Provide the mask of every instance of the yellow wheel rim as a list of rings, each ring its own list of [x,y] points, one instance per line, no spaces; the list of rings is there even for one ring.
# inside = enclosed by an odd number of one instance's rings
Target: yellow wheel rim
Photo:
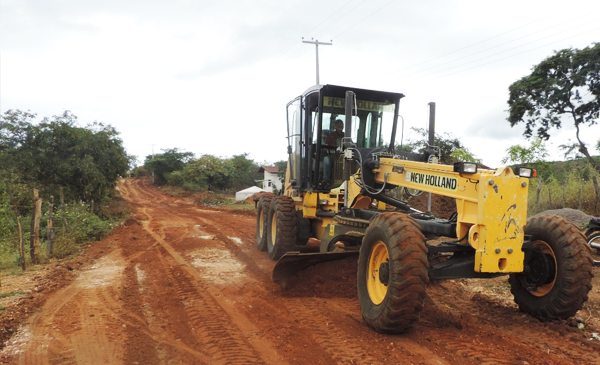
[[[389,253],[386,245],[382,241],[378,241],[374,245],[371,250],[368,262],[367,279],[367,288],[369,296],[374,305],[378,305],[382,303],[386,296],[388,288],[387,287],[387,280],[385,284],[381,281],[380,272],[384,264],[389,265]]]
[[[271,245],[275,246],[277,228],[276,219],[276,214],[273,214],[271,225]]]
[[[552,281],[546,284],[536,287],[535,290],[528,290],[531,294],[538,297],[542,297],[546,295],[551,291],[554,286],[556,281],[557,271],[558,267],[556,257],[552,249],[546,242],[542,241],[535,241],[532,246],[539,248],[542,254],[546,255],[551,256],[554,262],[554,267],[555,269],[553,274]]]
[[[264,235],[264,211],[262,211],[260,212],[259,221],[259,228],[258,226],[259,236],[262,238]]]

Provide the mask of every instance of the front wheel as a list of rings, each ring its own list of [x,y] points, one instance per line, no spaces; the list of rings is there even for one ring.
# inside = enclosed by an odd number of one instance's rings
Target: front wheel
[[[532,218],[525,227],[525,234],[531,236],[531,246],[526,254],[523,273],[511,274],[509,280],[514,299],[522,311],[540,319],[565,319],[572,316],[583,307],[584,302],[588,300],[588,293],[591,289],[592,271],[593,265],[589,247],[582,233],[574,224],[562,217],[556,216],[542,216]]]
[[[277,260],[286,253],[294,248],[297,240],[297,235],[298,227],[297,216],[294,200],[286,196],[279,196],[271,199],[269,209],[267,231],[267,249],[269,256],[272,260]]]
[[[267,251],[267,236],[266,232],[268,225],[267,225],[270,203],[272,196],[268,195],[264,195],[260,197],[257,205],[256,234],[256,244],[257,248],[261,251]]]
[[[412,218],[400,213],[386,212],[378,215],[373,219],[366,231],[360,251],[358,266],[358,294],[362,315],[368,325],[378,332],[385,333],[402,333],[413,327],[417,321],[421,312],[426,294],[426,289],[429,281],[428,272],[429,265],[425,240],[419,226]]]

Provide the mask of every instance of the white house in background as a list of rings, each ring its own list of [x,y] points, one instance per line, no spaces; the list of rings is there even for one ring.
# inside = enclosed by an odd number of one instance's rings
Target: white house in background
[[[282,183],[278,175],[278,166],[261,166],[258,171],[259,173],[264,172],[264,177],[262,183],[262,188],[266,191],[273,192],[274,187],[281,192],[282,187]]]

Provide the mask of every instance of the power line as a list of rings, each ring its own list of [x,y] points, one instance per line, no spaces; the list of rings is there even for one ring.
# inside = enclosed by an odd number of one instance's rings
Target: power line
[[[455,53],[475,46],[489,41],[498,37],[502,36],[533,24],[553,16],[557,14],[553,14],[518,27],[497,35],[488,38],[483,40],[461,48],[447,53],[431,59],[417,63],[407,67],[392,72],[385,75],[397,73],[401,71],[421,65],[425,63],[428,63]],[[576,19],[580,17],[574,18]]]
[[[363,0],[355,6],[347,11],[338,18],[333,22],[323,29],[320,31],[322,32],[327,29],[334,25],[336,23],[343,18],[349,13],[367,1],[368,0]],[[345,7],[348,3],[347,4],[343,6]]]
[[[330,15],[322,21],[316,26],[311,29],[308,33],[309,35],[317,29],[328,20],[337,14],[342,9],[347,6],[355,0],[350,0],[345,4],[338,8]],[[294,41],[292,45],[284,52],[280,58],[286,53],[290,51],[291,49],[296,48],[296,49],[282,60],[283,61],[287,60],[292,55],[298,50],[300,49],[300,45]],[[356,6],[343,14],[337,20],[325,27],[322,31],[328,28],[351,11],[366,1],[364,0]]]
[[[399,72],[431,62],[455,53],[475,46],[484,43],[501,36],[512,32],[556,15],[554,14],[526,24],[500,34],[472,44],[431,59],[414,64],[395,71],[389,72],[378,77],[378,79],[395,74]],[[586,16],[590,14],[576,17],[569,20],[543,29],[512,40],[471,54],[467,56],[465,56],[434,66],[424,69],[425,70],[437,67],[444,64],[449,63],[487,51],[501,46],[530,36],[542,32],[560,25],[565,24]],[[595,20],[591,22],[583,25],[597,22]],[[570,30],[582,26],[582,25],[569,29]],[[555,35],[561,32],[553,34]],[[543,39],[548,37],[544,37]],[[411,73],[410,75],[415,73]]]
[[[546,47],[555,43],[561,42],[591,32],[600,30],[600,28],[595,28],[588,31],[575,35],[556,41],[534,48],[515,54],[499,59],[465,69],[448,74],[432,78],[424,81],[428,81],[449,76],[483,66],[493,63],[505,60],[509,58],[513,57],[533,51],[542,48]]]
[[[462,66],[483,60],[488,58],[493,57],[512,50],[523,47],[560,34],[566,31],[561,31],[556,33],[543,37],[527,43],[522,44],[512,48],[508,49],[474,60],[454,66],[449,67],[438,71],[433,72],[427,75],[431,75],[449,70]],[[404,75],[402,76],[409,76],[417,74],[421,72],[425,71],[464,59],[484,52],[515,41],[525,37],[522,37],[512,41],[506,42],[500,45],[488,48],[484,50],[477,52],[440,64],[433,66]],[[596,23],[596,21],[592,21],[566,30],[569,31],[589,24]],[[531,34],[539,33],[540,31],[536,32]],[[544,31],[552,27],[542,30]],[[583,34],[588,32],[584,32]],[[573,37],[569,37],[568,39]]]
[[[347,3],[340,7],[324,20],[308,32],[308,34],[310,34],[317,29],[328,20],[335,15],[340,10],[345,7],[349,4],[355,0],[349,0]],[[365,0],[359,4],[359,5],[366,1],[366,0]],[[327,27],[323,29],[323,30],[327,29]]]
[[[341,32],[337,34],[334,38],[338,38],[339,36],[353,28],[357,25],[361,23],[373,15],[389,5],[396,0],[392,0],[390,1],[378,9],[360,20],[353,25]]]

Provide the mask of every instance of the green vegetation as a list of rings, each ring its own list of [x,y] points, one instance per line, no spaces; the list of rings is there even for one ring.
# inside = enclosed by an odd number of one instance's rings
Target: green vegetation
[[[534,138],[529,145],[516,145],[508,148],[502,162],[511,166],[528,166],[536,169],[538,174],[536,178],[530,180],[529,191],[529,216],[545,210],[564,208],[578,209],[590,215],[600,216],[600,193],[597,188],[600,179],[600,175],[588,159],[580,155],[566,161],[552,162],[547,161],[548,153],[545,142],[542,138]],[[469,161],[481,163],[462,144],[460,140],[447,133],[442,135],[436,134],[434,141],[436,146],[440,149],[441,156],[440,161],[445,164],[451,164],[457,161]],[[427,147],[427,131],[423,129],[413,129],[421,138],[410,140],[402,149],[409,152],[424,152]],[[591,157],[596,163],[600,163],[600,157]],[[596,147],[600,153],[600,141]]]
[[[439,152],[440,163],[447,164],[452,164],[459,161],[467,161],[481,163],[481,160],[477,158],[463,145],[459,139],[454,137],[449,133],[445,133],[441,134],[435,133],[434,138],[434,145],[438,154]],[[428,147],[428,129],[411,127],[412,130],[417,133],[418,138],[409,140],[406,145],[402,146],[402,150],[409,152],[413,152],[424,153]]]
[[[210,191],[219,192],[234,192],[252,186],[258,186],[257,182],[264,178],[258,171],[260,166],[255,162],[247,158],[248,154],[235,155],[231,158],[222,158],[207,154],[196,159],[192,153],[180,151],[176,149],[165,149],[162,153],[151,156],[147,156],[143,166],[134,169],[134,176],[154,176],[154,182],[158,185],[167,185],[181,188],[185,191],[194,192]]]
[[[513,83],[509,88],[510,95],[508,100],[509,110],[508,120],[512,126],[521,123],[525,124],[525,137],[530,138],[534,133],[540,138],[547,141],[550,137],[549,132],[552,128],[560,129],[565,118],[570,118],[575,126],[577,142],[570,146],[564,146],[568,149],[577,149],[597,172],[600,172],[600,166],[590,154],[586,144],[580,137],[580,128],[587,123],[591,126],[595,125],[599,116],[600,106],[600,42],[581,50],[573,49],[564,49],[547,58],[533,68],[531,74]]]
[[[530,75],[524,77],[509,86],[509,123],[513,126],[521,123],[525,125],[524,136],[529,140],[534,134],[537,138],[528,146],[512,146],[507,151],[507,155],[503,162],[517,164],[525,164],[538,169],[538,178],[530,183],[530,215],[544,210],[566,207],[581,210],[591,215],[600,216],[600,192],[598,186],[600,170],[600,159],[591,155],[586,142],[581,137],[581,128],[586,125],[591,126],[597,124],[600,110],[600,42],[583,49],[563,49],[534,66]],[[576,142],[559,146],[565,153],[567,161],[550,163],[545,160],[548,154],[544,142],[550,138],[550,130],[554,128],[558,129],[569,119],[575,127]],[[592,141],[592,146],[600,152],[600,141]]]
[[[33,190],[37,189],[42,200],[42,213],[40,225],[40,249],[35,263],[43,263],[52,258],[62,258],[77,252],[83,243],[98,240],[111,231],[116,224],[128,214],[128,207],[115,189],[117,179],[127,173],[131,158],[125,152],[118,132],[109,125],[95,123],[82,127],[78,126],[77,117],[68,111],[60,115],[42,119],[40,123],[35,123],[35,114],[18,110],[9,110],[0,117],[0,213],[0,269],[10,270],[22,265],[18,250],[19,238],[15,207],[22,226],[26,264],[30,265],[29,244],[31,232],[31,217],[33,209]],[[48,213],[52,197],[56,198],[53,208],[54,239],[52,252],[48,252]],[[8,194],[8,186],[14,198],[14,205]],[[61,192],[64,199],[64,205],[60,203]]]
[[[559,162],[544,162],[537,178],[531,180],[529,187],[529,215],[552,209],[567,208],[577,209],[594,216],[600,216],[600,193],[597,189],[600,182],[600,175],[586,159],[581,158],[575,160]],[[598,162],[600,158],[592,157]]]
[[[28,292],[22,291],[12,291],[14,292],[0,293],[0,298],[2,299],[18,295],[21,295],[28,294]]]

